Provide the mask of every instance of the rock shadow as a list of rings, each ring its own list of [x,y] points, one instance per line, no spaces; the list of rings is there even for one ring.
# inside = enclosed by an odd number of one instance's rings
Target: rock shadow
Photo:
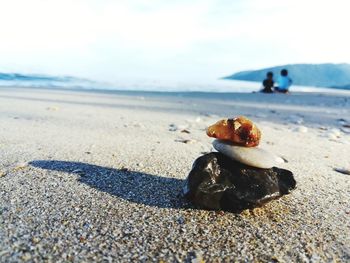
[[[131,202],[162,208],[186,208],[190,206],[182,196],[182,187],[184,184],[184,180],[180,179],[163,177],[155,175],[122,169],[117,169],[105,167],[79,162],[75,162],[52,160],[36,160],[29,163],[31,166],[48,170],[64,172],[77,175],[79,176],[78,181],[98,190],[118,197]]]

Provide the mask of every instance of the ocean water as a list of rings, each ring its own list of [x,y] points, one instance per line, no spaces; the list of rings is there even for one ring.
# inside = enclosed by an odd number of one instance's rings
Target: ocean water
[[[92,90],[101,90],[139,91],[164,92],[185,92],[234,93],[249,93],[259,91],[262,87],[261,83],[257,82],[230,80],[221,79],[205,81],[195,81],[189,82],[179,80],[177,81],[163,81],[153,80],[155,81],[145,80],[121,81],[114,83],[100,82],[87,79],[65,76],[30,75],[19,74],[15,73],[0,73],[0,87],[14,87],[37,88],[50,88]],[[328,88],[297,86],[292,86],[289,90],[296,92],[333,92],[331,93],[347,92],[343,90],[337,90]]]
[[[85,88],[87,87],[94,88],[94,86],[99,87],[100,85],[99,83],[87,79],[79,78],[68,76],[58,76],[36,75],[28,75],[16,73],[0,73],[0,87],[17,87],[40,88]]]

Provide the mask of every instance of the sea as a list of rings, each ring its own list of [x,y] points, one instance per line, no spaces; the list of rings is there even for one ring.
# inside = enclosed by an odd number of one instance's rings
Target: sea
[[[0,73],[0,87],[16,87],[29,88],[81,90],[116,91],[131,91],[166,92],[186,92],[229,93],[247,93],[258,92],[262,88],[261,83],[257,82],[222,79],[217,79],[202,81],[181,81],[139,80],[120,81],[112,83],[97,81],[69,76],[55,76],[13,73]],[[295,86],[295,85],[290,88],[290,92],[303,92],[332,93],[337,93],[350,92],[350,91],[329,88],[317,87]]]

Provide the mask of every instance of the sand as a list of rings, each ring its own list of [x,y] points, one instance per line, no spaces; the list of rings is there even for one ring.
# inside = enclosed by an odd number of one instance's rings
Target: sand
[[[33,262],[98,262],[163,261],[167,262],[216,261],[274,262],[309,261],[315,262],[350,261],[350,175],[337,172],[334,168],[350,169],[350,133],[346,125],[350,123],[350,93],[336,94],[298,93],[288,95],[252,94],[207,94],[120,92],[99,92],[12,88],[0,88],[0,262],[28,261]],[[213,150],[212,139],[205,135],[204,128],[220,119],[243,114],[255,121],[262,131],[262,146],[289,161],[279,166],[294,172],[298,185],[291,194],[264,206],[238,214],[197,209],[180,197],[181,189],[194,160],[202,154]]]

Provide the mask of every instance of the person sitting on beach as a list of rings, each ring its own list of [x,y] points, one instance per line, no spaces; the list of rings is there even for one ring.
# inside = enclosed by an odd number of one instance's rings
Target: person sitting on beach
[[[292,84],[292,81],[290,77],[288,77],[288,71],[286,69],[282,69],[279,77],[277,81],[278,86],[274,88],[275,92],[286,93],[288,92],[289,88]]]
[[[266,93],[273,93],[273,90],[272,89],[274,85],[273,74],[272,72],[267,72],[266,77],[266,79],[264,79],[263,84],[262,82],[264,88],[261,91],[261,92]]]

